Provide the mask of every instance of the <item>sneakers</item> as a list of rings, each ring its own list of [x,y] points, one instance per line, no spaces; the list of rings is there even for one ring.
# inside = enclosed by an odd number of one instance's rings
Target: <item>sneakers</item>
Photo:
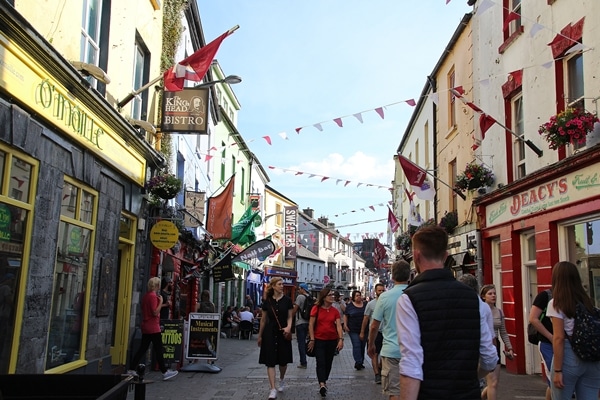
[[[167,370],[163,375],[163,380],[165,381],[170,379],[178,375],[178,371],[174,370]]]
[[[326,397],[327,393],[327,387],[325,386],[321,386],[319,390],[319,392],[321,396],[322,397]]]
[[[305,364],[301,364],[296,367],[302,369],[307,369],[307,365]]]
[[[382,380],[381,379],[381,374],[375,374],[375,383],[377,384],[381,384]]]
[[[286,385],[284,380],[280,380],[279,386],[278,389],[279,392],[282,392],[286,389]]]
[[[132,376],[137,378],[138,374],[135,370],[127,370],[126,375]]]
[[[277,398],[277,389],[271,389],[269,393],[269,397],[268,398],[269,400],[273,400]]]

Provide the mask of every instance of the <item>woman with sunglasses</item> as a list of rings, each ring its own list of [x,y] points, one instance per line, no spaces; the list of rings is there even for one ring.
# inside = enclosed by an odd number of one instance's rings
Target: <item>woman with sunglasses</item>
[[[343,333],[341,325],[341,318],[337,309],[331,305],[334,301],[334,292],[329,288],[325,288],[320,291],[317,301],[311,310],[309,324],[309,337],[308,350],[314,350],[316,361],[316,371],[319,384],[319,392],[322,397],[326,397],[327,393],[327,387],[326,385],[331,369],[335,352],[340,351],[343,347]]]
[[[496,400],[500,373],[500,347],[499,336],[505,344],[505,354],[507,358],[512,360],[515,356],[505,325],[504,315],[501,309],[496,306],[497,293],[494,285],[484,285],[481,290],[480,294],[483,301],[487,303],[490,307],[492,312],[494,332],[494,343],[497,349],[498,359],[498,363],[495,369],[486,375],[487,386],[482,392],[481,399]]]

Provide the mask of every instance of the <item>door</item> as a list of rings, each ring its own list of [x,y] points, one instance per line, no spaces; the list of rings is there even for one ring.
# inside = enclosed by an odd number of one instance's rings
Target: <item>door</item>
[[[535,236],[534,232],[526,232],[521,235],[522,261],[523,269],[522,267],[523,291],[523,307],[525,308],[523,314],[525,319],[524,324],[525,329],[523,333],[523,337],[527,338],[526,328],[528,324],[528,320],[532,304],[538,292],[538,276],[536,256],[536,251]],[[542,373],[541,362],[541,357],[537,346],[532,344],[525,340],[526,374],[538,374]]]

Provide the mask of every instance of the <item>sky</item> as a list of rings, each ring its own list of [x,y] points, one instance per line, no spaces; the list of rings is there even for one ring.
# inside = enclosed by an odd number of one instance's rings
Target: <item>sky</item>
[[[315,218],[323,216],[334,223],[339,232],[354,242],[376,237],[384,243],[388,241],[387,221],[394,167],[393,159],[414,108],[409,103],[412,98],[417,102],[426,81],[464,15],[472,10],[465,0],[418,0],[305,0],[301,1],[269,0],[197,0],[205,39],[208,43],[237,24],[241,27],[222,42],[216,57],[225,74],[242,76],[242,82],[231,86],[241,106],[236,127],[269,175],[268,185],[296,203],[300,209],[313,208]]]

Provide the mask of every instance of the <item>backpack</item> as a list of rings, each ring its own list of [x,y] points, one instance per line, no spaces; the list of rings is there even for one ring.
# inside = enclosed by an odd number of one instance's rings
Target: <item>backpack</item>
[[[583,361],[600,361],[600,309],[594,307],[591,313],[582,303],[578,303],[576,308],[573,333],[569,340],[574,353]]]
[[[527,334],[529,343],[536,345],[538,344],[540,340],[540,336],[538,332],[534,326],[530,323],[528,323],[527,328]],[[547,292],[548,298],[548,302],[542,313],[539,318],[540,322],[541,321],[545,318],[547,309],[549,303],[552,298],[552,294],[551,290],[547,289],[544,291]]]
[[[299,310],[300,314],[300,315],[303,319],[308,321],[310,318],[310,313],[315,302],[313,298],[311,296],[303,295],[305,298],[302,308]]]

